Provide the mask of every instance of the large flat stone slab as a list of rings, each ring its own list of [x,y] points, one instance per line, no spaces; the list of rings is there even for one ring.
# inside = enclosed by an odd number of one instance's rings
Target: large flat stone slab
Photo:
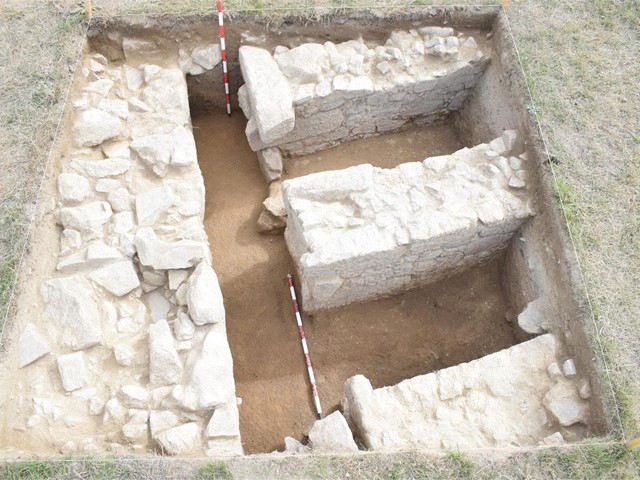
[[[264,49],[248,46],[242,46],[239,50],[239,59],[243,77],[248,88],[252,109],[262,142],[272,142],[288,133],[294,127],[295,119],[293,108],[293,100],[286,80],[272,56]]]

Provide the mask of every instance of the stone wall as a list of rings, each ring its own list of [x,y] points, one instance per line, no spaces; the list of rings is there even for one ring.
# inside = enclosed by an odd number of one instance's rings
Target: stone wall
[[[463,149],[451,155],[428,158],[422,162],[404,163],[393,169],[385,170],[366,164],[338,171],[323,172],[285,181],[282,186],[288,221],[285,238],[299,275],[305,311],[310,312],[400,292],[408,288],[430,283],[484,261],[506,246],[514,233],[532,213],[530,194],[526,186],[526,156],[514,156],[519,150],[516,132],[508,131],[490,143]]]
[[[453,111],[458,110],[469,95],[488,64],[490,58],[480,50],[475,39],[456,32],[451,28],[425,27],[408,31],[393,31],[384,45],[368,45],[361,39],[335,44],[329,41],[324,44],[307,43],[291,49],[279,45],[273,55],[261,48],[246,46],[240,48],[239,57],[245,84],[238,92],[240,105],[249,120],[246,130],[248,141],[254,151],[277,146],[286,156],[299,156],[327,148],[345,141],[400,129],[411,124],[428,124],[444,119]]]
[[[406,380],[394,386],[373,389],[370,382],[361,374],[351,378],[345,384],[345,415],[355,434],[367,449],[382,450],[421,448],[454,450],[468,448],[504,447],[562,443],[575,438],[575,434],[589,418],[589,408],[585,399],[590,396],[588,382],[575,382],[575,369],[561,368],[556,361],[558,348],[553,335],[547,334],[477,360]]]
[[[57,222],[60,227],[60,248],[56,270],[46,273],[40,289],[39,310],[43,313],[28,320],[17,343],[17,365],[25,381],[16,386],[19,392],[8,404],[10,428],[17,432],[16,448],[37,441],[64,453],[110,451],[120,454],[153,450],[167,454],[196,455],[242,455],[231,355],[226,336],[225,311],[204,228],[204,186],[191,129],[185,73],[199,74],[220,62],[218,45],[196,45],[188,51],[180,50],[162,66],[142,63],[153,44],[124,36],[121,40],[125,61],[111,61],[101,54],[86,55],[72,103],[70,145],[64,147],[57,179]]]

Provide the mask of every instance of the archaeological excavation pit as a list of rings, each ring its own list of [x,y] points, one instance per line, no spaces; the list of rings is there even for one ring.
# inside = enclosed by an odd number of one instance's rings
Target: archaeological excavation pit
[[[359,13],[270,20],[257,16],[234,16],[227,23],[227,38],[233,114],[225,114],[220,46],[212,40],[212,17],[126,17],[94,22],[73,86],[65,126],[47,188],[52,201],[44,212],[20,281],[17,312],[3,362],[3,422],[0,447],[7,455],[105,452],[219,457],[279,451],[286,454],[511,447],[577,442],[607,432],[608,422],[572,282],[572,272],[538,144],[527,115],[504,16],[495,8],[429,8],[404,14]],[[325,419],[317,418],[286,280],[293,273]]]

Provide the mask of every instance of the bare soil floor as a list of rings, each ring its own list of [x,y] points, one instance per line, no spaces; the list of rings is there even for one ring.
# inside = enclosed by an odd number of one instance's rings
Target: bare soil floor
[[[243,400],[240,409],[243,442],[246,453],[267,452],[283,448],[284,436],[291,436],[302,440],[315,419],[303,358],[285,280],[293,265],[282,236],[259,235],[255,226],[262,203],[268,193],[268,187],[244,135],[245,119],[237,112],[230,120],[225,114],[211,114],[193,118],[198,154],[207,189],[205,224],[226,305],[228,334],[233,355],[237,394]],[[484,356],[517,343],[514,331],[506,316],[508,305],[500,285],[500,260],[438,284],[382,300],[330,310],[311,317],[303,316],[324,409],[327,413],[336,409],[341,399],[343,382],[350,376],[361,373],[368,377],[375,387],[393,384],[407,378]],[[392,167],[400,163],[453,152],[461,146],[452,128],[445,126],[423,127],[405,132],[353,142],[325,152],[285,162],[289,177],[368,162],[383,167]]]

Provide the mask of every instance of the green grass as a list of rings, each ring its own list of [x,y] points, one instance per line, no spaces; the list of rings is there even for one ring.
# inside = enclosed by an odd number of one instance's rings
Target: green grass
[[[224,462],[209,462],[200,466],[197,471],[196,480],[233,480],[233,475],[230,470],[228,465]]]

